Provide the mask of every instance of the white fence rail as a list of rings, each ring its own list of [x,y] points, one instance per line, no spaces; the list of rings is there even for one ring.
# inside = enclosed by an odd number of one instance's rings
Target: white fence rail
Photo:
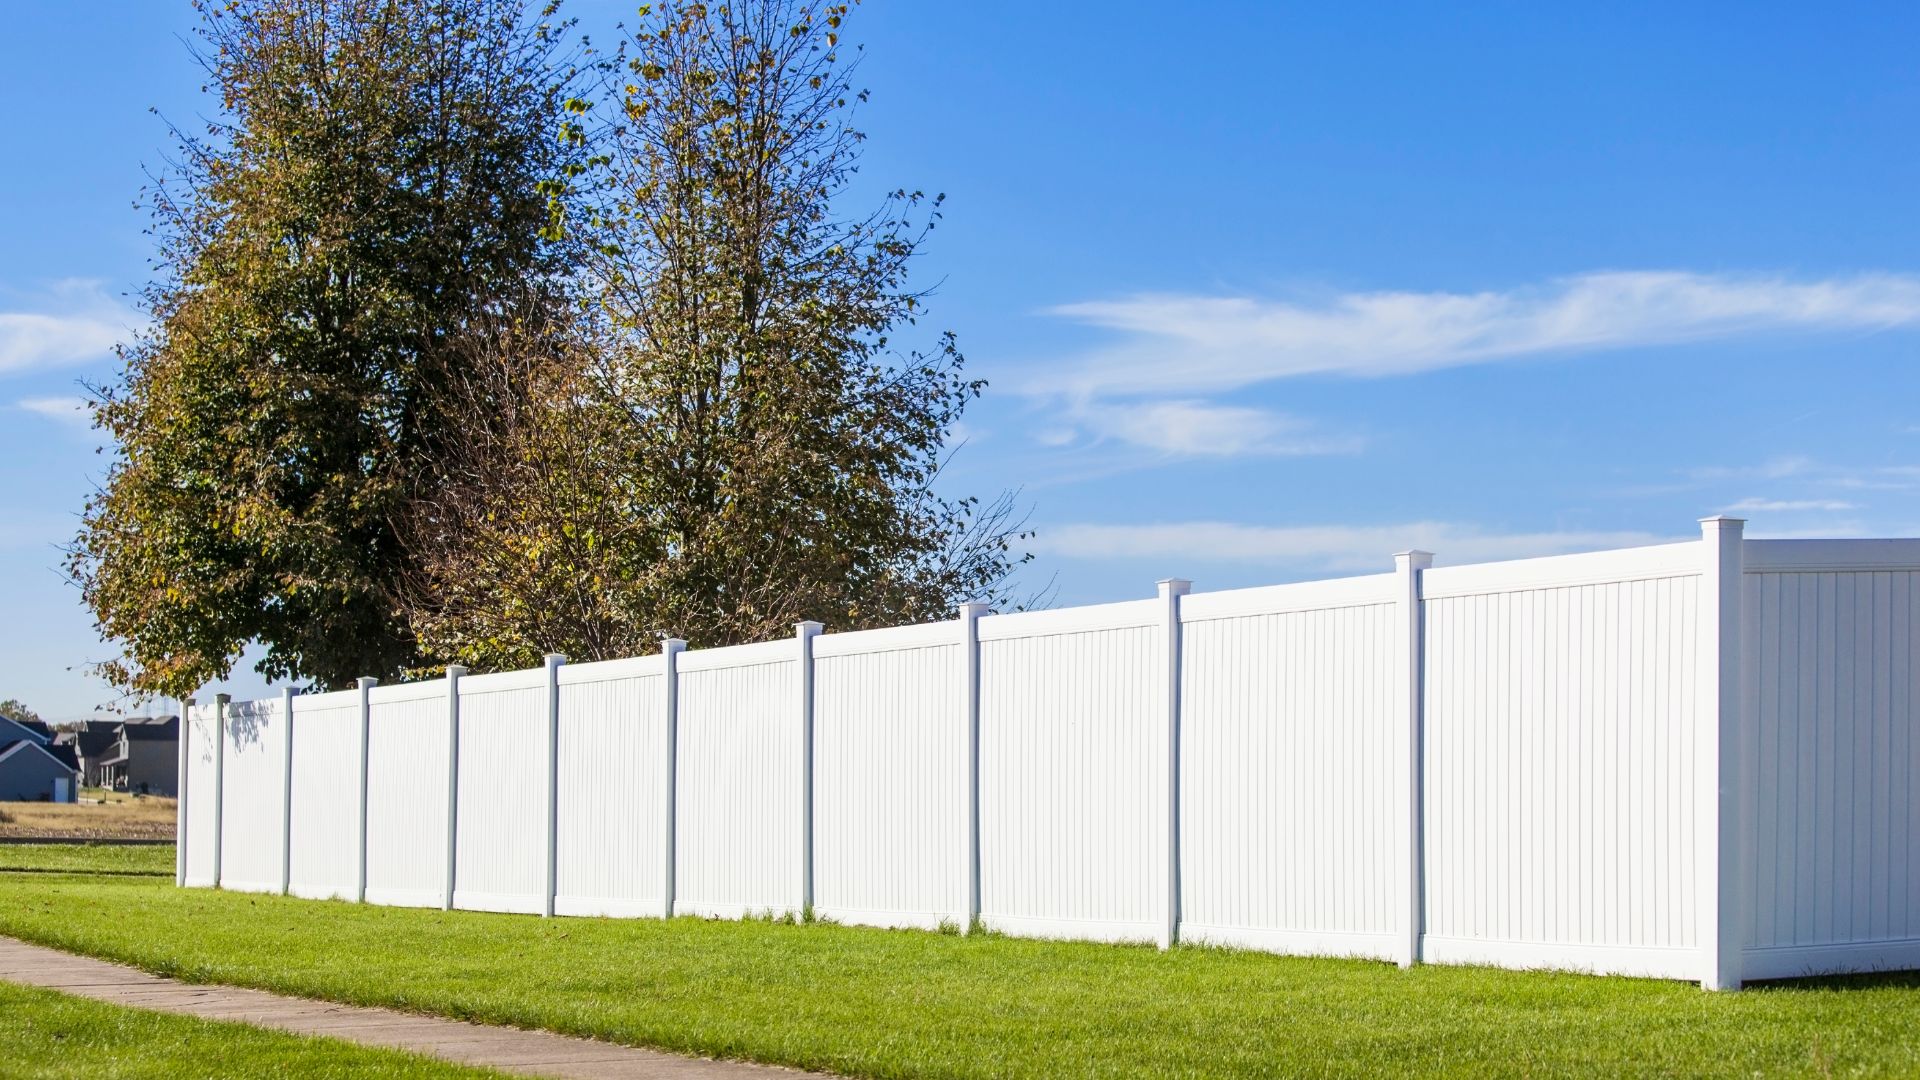
[[[1739,521],[1712,518],[1696,543],[1431,570],[1423,552],[1400,555],[1394,574],[1196,595],[1170,580],[1153,600],[1006,616],[968,604],[955,622],[835,635],[809,622],[784,641],[588,664],[472,676],[258,702],[190,706],[185,721],[179,883],[393,904],[568,915],[800,913],[883,927],[987,926],[1012,933],[1108,940],[1209,942],[1295,953],[1576,969],[1699,980],[1712,988],[1795,974],[1920,966],[1920,541],[1743,541]]]

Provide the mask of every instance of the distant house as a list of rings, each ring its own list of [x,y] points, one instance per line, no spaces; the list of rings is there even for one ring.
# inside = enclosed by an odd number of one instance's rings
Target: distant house
[[[172,796],[175,792],[178,776],[178,720],[174,717],[128,719],[117,727],[113,741],[103,750],[99,763],[99,786],[123,791]]]
[[[119,719],[86,721],[55,734],[53,744],[57,746],[70,746],[77,757],[84,787],[108,787],[103,764],[107,759],[120,757],[120,730],[124,722]]]
[[[21,728],[36,736],[44,743],[50,743],[55,733],[45,722],[38,720],[28,720],[10,719],[9,723]]]
[[[52,746],[52,733],[42,724],[0,718],[0,801],[36,801],[73,802],[77,797],[80,775],[77,757],[70,748]]]

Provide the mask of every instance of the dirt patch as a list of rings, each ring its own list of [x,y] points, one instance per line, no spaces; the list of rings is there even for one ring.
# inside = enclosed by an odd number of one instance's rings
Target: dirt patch
[[[63,804],[32,802],[0,802],[0,838],[24,838],[47,837],[94,839],[138,839],[169,840],[175,837],[177,806],[175,799],[155,796],[122,798],[102,804]]]

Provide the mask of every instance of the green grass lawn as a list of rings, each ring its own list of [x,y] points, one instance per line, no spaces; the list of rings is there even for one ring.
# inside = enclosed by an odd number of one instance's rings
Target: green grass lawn
[[[452,1065],[398,1051],[357,1047],[341,1041],[268,1031],[243,1025],[122,1007],[58,993],[0,982],[0,1078],[172,1079],[177,1077],[246,1078],[269,1076],[419,1078],[423,1080],[500,1077],[504,1074]]]
[[[100,875],[135,875],[165,877],[171,881],[175,873],[175,849],[172,845],[40,844],[0,844],[0,872],[85,872]]]
[[[1920,977],[1859,978],[1709,995],[1692,984],[1466,968],[1393,966],[1186,947],[1173,950],[758,922],[561,919],[397,909],[174,888],[167,878],[0,872],[0,933],[132,963],[162,974],[493,1022],[533,1026],[686,1052],[886,1077],[1545,1075],[1920,1075]]]

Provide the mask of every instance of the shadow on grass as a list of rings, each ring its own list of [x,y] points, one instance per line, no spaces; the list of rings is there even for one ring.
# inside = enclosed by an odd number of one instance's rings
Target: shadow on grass
[[[1811,990],[1860,991],[1884,989],[1920,989],[1920,970],[1906,970],[1855,974],[1806,976],[1751,982],[1746,984],[1745,991],[1762,993],[1772,990]]]

